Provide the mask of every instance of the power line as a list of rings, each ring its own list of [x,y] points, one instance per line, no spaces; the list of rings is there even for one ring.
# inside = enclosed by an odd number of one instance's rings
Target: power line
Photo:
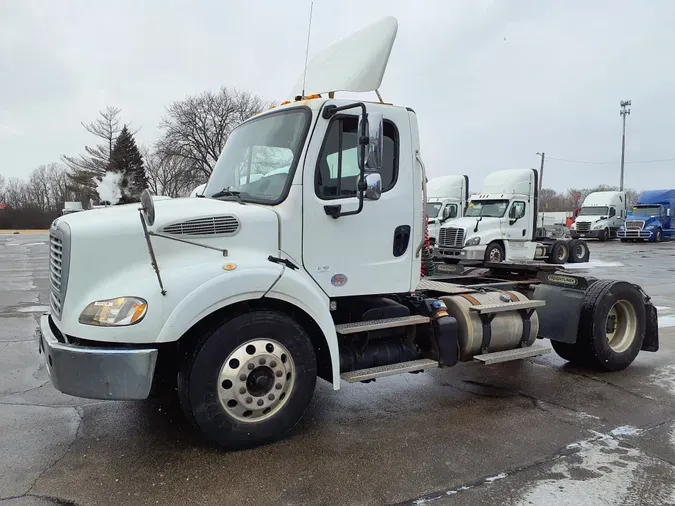
[[[591,164],[604,165],[613,164],[617,164],[621,162],[619,160],[615,161],[597,161],[577,160],[557,158],[549,156],[547,156],[547,160],[553,160],[565,162],[570,163]],[[675,161],[675,158],[670,158],[666,159],[646,160],[630,161],[626,161],[625,164],[648,163],[659,163],[670,162]]]

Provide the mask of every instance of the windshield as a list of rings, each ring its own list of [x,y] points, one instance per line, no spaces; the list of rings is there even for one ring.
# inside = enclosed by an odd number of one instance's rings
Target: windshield
[[[633,214],[638,215],[644,215],[655,216],[661,214],[660,206],[634,206],[633,209]]]
[[[235,129],[229,137],[208,182],[204,195],[210,197],[224,191],[218,198],[234,198],[229,192],[236,193],[243,200],[269,204],[280,202],[286,189],[303,146],[311,115],[306,108],[296,108],[287,111],[264,116],[245,123]]]
[[[431,219],[438,217],[438,215],[442,207],[442,203],[427,203],[426,210],[427,215]]]
[[[608,207],[595,206],[593,207],[582,207],[579,215],[584,216],[597,216],[608,215]]]
[[[475,201],[469,202],[466,213],[466,216],[471,217],[503,217],[509,204],[509,200],[482,200],[480,201]]]

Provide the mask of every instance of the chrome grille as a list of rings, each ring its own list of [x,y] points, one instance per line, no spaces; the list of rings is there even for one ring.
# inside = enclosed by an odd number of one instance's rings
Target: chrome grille
[[[460,228],[449,227],[445,227],[440,229],[438,242],[440,246],[451,247],[464,247],[464,237],[465,233],[464,229]]]
[[[50,229],[49,254],[50,307],[53,316],[60,319],[66,292],[68,278],[70,237],[69,230],[66,224],[62,227],[57,224]]]
[[[208,235],[233,235],[237,233],[240,227],[240,223],[236,217],[228,215],[226,216],[219,216],[195,219],[168,225],[164,227],[162,231],[166,234],[179,235],[201,236]]]
[[[576,225],[576,230],[579,232],[589,232],[591,228],[591,223],[589,222],[577,222]]]
[[[625,226],[626,230],[642,230],[644,227],[645,222],[641,220],[634,220],[632,221],[627,221],[625,222]]]

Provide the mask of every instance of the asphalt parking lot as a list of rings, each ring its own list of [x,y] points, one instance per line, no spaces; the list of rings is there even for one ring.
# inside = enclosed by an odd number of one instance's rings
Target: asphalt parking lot
[[[302,423],[282,442],[250,451],[227,453],[213,449],[193,433],[172,401],[104,402],[72,398],[56,391],[49,382],[34,338],[37,319],[47,306],[47,237],[43,235],[0,235],[0,505],[78,505],[287,504],[291,505],[468,504],[612,504],[675,504],[675,243],[650,244],[590,243],[591,261],[587,268],[594,276],[619,278],[641,284],[659,309],[661,344],[659,353],[642,353],[630,368],[619,373],[597,374],[571,367],[554,355],[490,366],[468,364],[427,373],[386,378],[371,384],[346,385],[337,393],[320,381],[312,403]]]

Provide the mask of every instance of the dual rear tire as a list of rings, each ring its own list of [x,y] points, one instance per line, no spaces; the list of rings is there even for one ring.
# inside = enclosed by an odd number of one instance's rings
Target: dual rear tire
[[[575,365],[602,371],[618,371],[626,368],[635,360],[642,346],[646,332],[647,316],[642,293],[633,285],[626,282],[607,280],[602,280],[594,282],[587,291],[580,315],[577,339],[576,343],[565,343],[557,341],[551,341],[553,348],[560,357]]]

